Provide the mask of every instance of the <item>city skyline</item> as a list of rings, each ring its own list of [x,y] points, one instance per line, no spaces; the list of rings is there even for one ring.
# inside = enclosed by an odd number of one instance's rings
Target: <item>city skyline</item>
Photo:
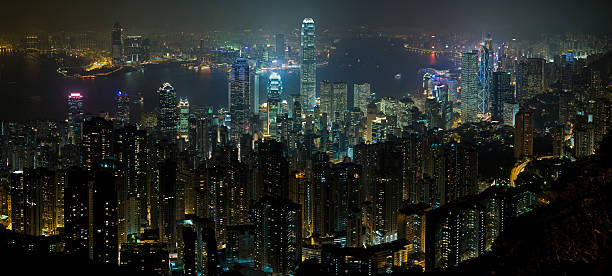
[[[148,3],[140,12],[147,13],[168,6],[166,16],[158,16],[161,25],[170,22],[184,4],[192,9],[181,14],[184,18],[204,7],[219,13],[201,22],[226,19],[228,30],[251,20],[250,26],[278,24],[269,29],[188,33],[161,28],[155,33],[140,31],[132,19],[113,18],[102,31],[32,32],[6,27],[17,35],[0,35],[0,161],[0,250],[11,268],[26,273],[131,275],[267,275],[456,275],[607,274],[610,243],[610,159],[612,151],[612,41],[609,25],[596,35],[576,30],[609,20],[592,10],[603,5],[584,5],[573,9],[575,31],[553,34],[542,20],[561,30],[565,25],[546,3],[498,2],[438,3],[453,10],[438,13],[445,18],[430,24],[436,33],[416,24],[409,28],[400,25],[422,20],[426,12],[405,21],[397,11],[430,7],[431,3],[383,3],[377,6],[365,1],[258,3],[237,1],[231,10],[222,2]],[[47,10],[60,14],[99,8],[86,25],[109,21],[97,19],[109,5],[120,15],[135,3],[67,3]],[[539,24],[539,38],[524,39],[504,34],[504,27],[520,30],[523,24]],[[526,18],[535,11],[541,15],[510,26],[517,11]],[[199,28],[186,19],[172,22],[174,28]],[[270,12],[281,15],[256,21],[251,18]],[[578,20],[587,10],[594,14],[589,22]],[[47,27],[54,29],[66,22],[60,19]],[[352,24],[356,30],[342,30],[342,24]],[[340,10],[335,19],[325,15]],[[22,24],[25,30],[37,21]]]

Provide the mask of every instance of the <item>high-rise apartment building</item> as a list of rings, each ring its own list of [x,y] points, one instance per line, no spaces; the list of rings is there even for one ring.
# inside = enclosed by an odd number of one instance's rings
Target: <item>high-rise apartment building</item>
[[[478,52],[468,52],[466,53],[462,53],[461,60],[461,74],[460,72],[461,80],[461,118],[464,123],[475,122],[479,121],[478,114],[478,95],[479,91],[478,82]]]

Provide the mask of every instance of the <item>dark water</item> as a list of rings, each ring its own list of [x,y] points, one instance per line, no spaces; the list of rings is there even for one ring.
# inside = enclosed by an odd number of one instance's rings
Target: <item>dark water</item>
[[[115,75],[107,78],[85,79],[64,78],[55,71],[57,67],[52,59],[30,55],[20,55],[0,56],[0,120],[17,120],[40,119],[64,120],[66,111],[66,97],[71,92],[81,92],[84,97],[84,108],[87,113],[114,112],[114,96],[118,90],[126,91],[133,96],[143,93],[145,110],[152,110],[155,106],[155,91],[163,82],[170,82],[180,97],[188,97],[191,104],[200,105],[227,106],[227,77],[223,71],[196,71],[178,66],[149,67],[144,70]],[[427,67],[442,69],[449,68],[454,65],[449,57],[407,52],[401,48],[401,43],[394,43],[385,39],[362,39],[341,41],[336,44],[336,49],[331,51],[329,64],[317,68],[317,80],[344,81],[349,84],[349,102],[352,102],[352,83],[366,81],[371,83],[372,89],[378,97],[407,95],[420,85],[418,70]],[[282,72],[285,95],[299,93],[299,73],[295,70]],[[265,82],[268,76],[262,76],[260,83],[261,99],[265,99]],[[398,72],[403,76],[400,80],[393,78]]]

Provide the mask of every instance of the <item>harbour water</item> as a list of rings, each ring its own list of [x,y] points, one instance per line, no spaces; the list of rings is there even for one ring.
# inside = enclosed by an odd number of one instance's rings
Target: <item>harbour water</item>
[[[227,77],[224,71],[194,70],[176,65],[150,66],[140,70],[94,79],[66,78],[57,73],[57,65],[54,59],[41,56],[18,54],[0,56],[0,118],[17,121],[38,119],[51,120],[64,120],[66,115],[66,96],[72,92],[80,92],[84,97],[84,108],[86,113],[114,112],[114,96],[118,90],[125,91],[132,96],[143,95],[145,111],[155,109],[157,88],[166,81],[173,85],[179,97],[187,97],[192,104],[198,105],[227,106]],[[348,82],[349,88],[349,102],[352,102],[352,83],[366,81],[371,83],[372,89],[378,97],[389,96],[406,96],[420,85],[418,71],[422,68],[446,69],[455,66],[451,57],[443,55],[424,54],[406,51],[398,41],[377,38],[342,40],[335,44],[335,49],[330,51],[329,64],[317,67],[317,82],[324,80]],[[285,95],[299,93],[299,70],[288,70],[280,73],[283,79]],[[260,99],[264,100],[267,76],[263,75],[260,82]],[[401,74],[401,78],[396,78],[396,74]]]

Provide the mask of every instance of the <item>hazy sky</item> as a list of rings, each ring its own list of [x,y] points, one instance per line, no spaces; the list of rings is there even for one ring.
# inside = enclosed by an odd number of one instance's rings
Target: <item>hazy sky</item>
[[[488,31],[523,32],[563,31],[568,30],[610,33],[612,22],[612,1],[608,0],[466,0],[413,1],[409,0],[309,0],[224,0],[104,0],[100,1],[82,0],[50,0],[22,1],[6,1],[2,4],[3,14],[0,18],[0,32],[48,30],[80,30],[84,29],[105,30],[116,20],[131,29],[146,31],[157,29],[195,31],[211,28],[256,28],[263,27],[284,29],[297,26],[303,17],[313,17],[319,26],[340,26],[365,25],[405,28],[422,28],[432,31],[446,30],[457,31],[465,30],[477,32]]]

